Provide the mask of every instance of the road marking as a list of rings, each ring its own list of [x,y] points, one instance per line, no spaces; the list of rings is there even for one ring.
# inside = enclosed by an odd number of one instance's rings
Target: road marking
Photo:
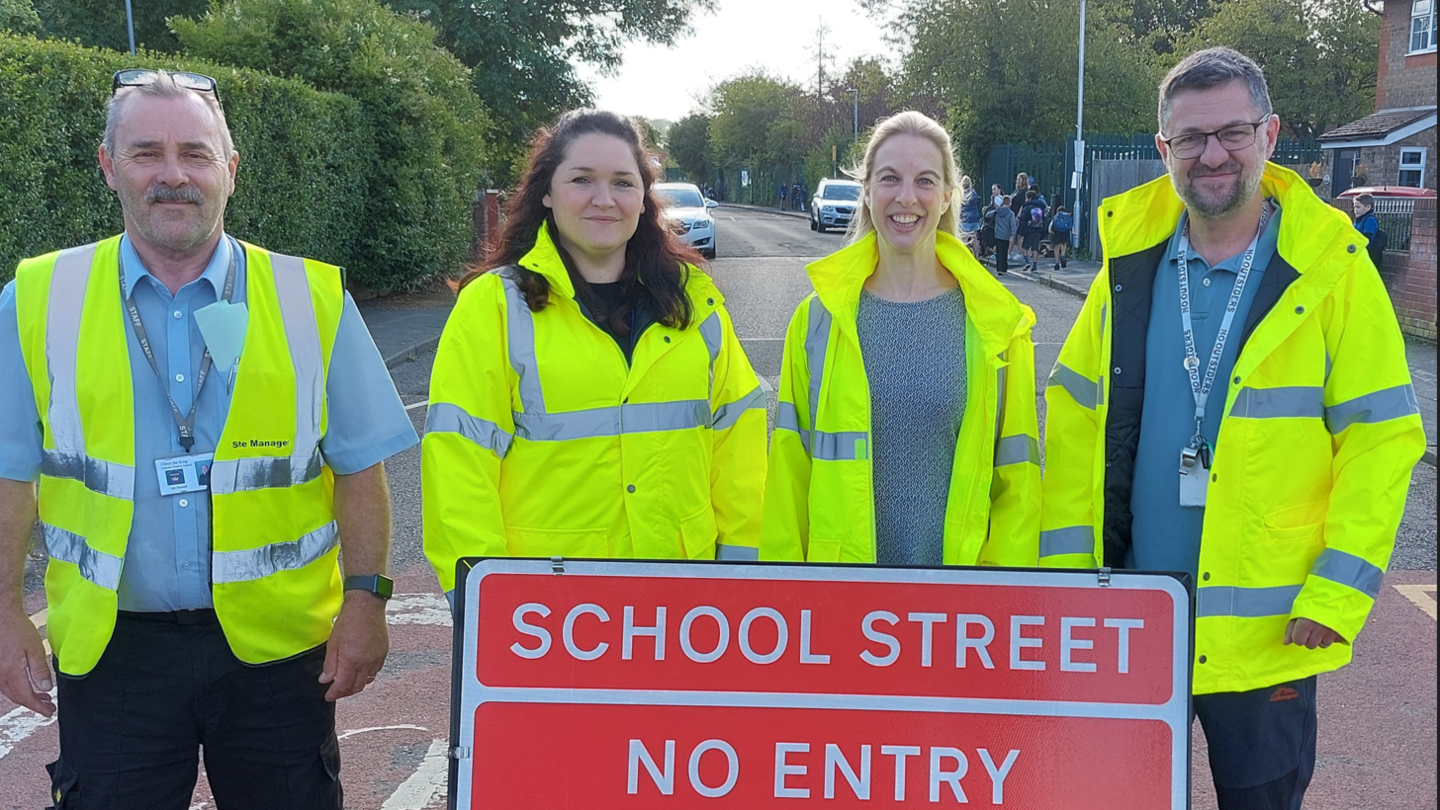
[[[452,619],[448,602],[442,594],[410,593],[408,594],[396,594],[387,605],[387,620],[389,625],[419,625],[452,626]]]
[[[1427,614],[1433,620],[1437,620],[1436,584],[1413,584],[1411,585],[1393,585],[1395,589]]]
[[[414,773],[394,791],[379,810],[425,810],[435,798],[444,791],[448,777],[448,742],[442,738],[433,741],[425,757]]]
[[[360,734],[378,731],[393,730],[409,730],[428,731],[428,728],[421,726],[409,724],[402,724],[398,725],[393,725],[355,729],[347,730],[337,735],[337,740],[343,740],[349,737]]]
[[[405,406],[405,410],[408,411],[424,406],[428,404],[428,399],[426,399]]]
[[[12,752],[17,745],[36,731],[55,722],[55,715],[47,718],[23,706],[19,706],[0,717],[0,760]],[[50,693],[53,699],[54,690]]]

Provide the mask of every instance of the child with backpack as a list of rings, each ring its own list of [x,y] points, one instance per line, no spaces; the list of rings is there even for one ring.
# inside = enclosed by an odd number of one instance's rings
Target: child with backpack
[[[1050,240],[1054,253],[1055,262],[1054,269],[1058,271],[1068,265],[1066,257],[1073,228],[1073,218],[1063,205],[1057,205],[1054,210],[1050,226]]]

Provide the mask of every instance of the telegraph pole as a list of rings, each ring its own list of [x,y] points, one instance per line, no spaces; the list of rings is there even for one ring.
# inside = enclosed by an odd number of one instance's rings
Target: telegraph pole
[[[130,56],[135,56],[136,51],[133,18],[132,5],[131,0],[126,0],[125,4],[128,34]]]

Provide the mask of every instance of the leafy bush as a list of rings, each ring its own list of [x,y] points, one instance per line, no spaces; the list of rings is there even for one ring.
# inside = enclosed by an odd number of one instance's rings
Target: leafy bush
[[[38,34],[42,29],[41,21],[35,9],[31,0],[0,0],[0,30],[24,34]]]
[[[319,92],[299,82],[194,60],[143,54],[136,60],[122,53],[84,48],[75,44],[0,34],[0,212],[0,284],[9,279],[20,259],[114,235],[123,228],[120,208],[98,169],[96,151],[102,137],[113,71],[137,65],[195,71],[215,76],[241,161],[236,191],[226,213],[226,228],[232,234],[277,251],[303,255],[357,269],[362,267],[367,181],[377,160],[374,142],[359,104],[339,94]]]
[[[231,0],[196,20],[172,17],[171,26],[188,54],[306,81],[323,90],[343,93],[357,100],[367,116],[380,158],[369,173],[360,261],[351,267],[351,278],[381,292],[409,286],[460,267],[467,260],[474,231],[471,211],[483,167],[487,120],[482,104],[471,89],[471,72],[435,41],[436,31],[428,25],[400,16],[374,0]]]

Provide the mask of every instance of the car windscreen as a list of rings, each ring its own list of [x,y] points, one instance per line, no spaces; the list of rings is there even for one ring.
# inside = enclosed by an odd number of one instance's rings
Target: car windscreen
[[[824,190],[822,199],[828,200],[845,201],[854,201],[859,199],[860,186],[842,185],[827,186]]]
[[[666,189],[654,188],[655,193],[668,207],[697,208],[704,207],[704,201],[698,191],[691,189],[670,188]]]

